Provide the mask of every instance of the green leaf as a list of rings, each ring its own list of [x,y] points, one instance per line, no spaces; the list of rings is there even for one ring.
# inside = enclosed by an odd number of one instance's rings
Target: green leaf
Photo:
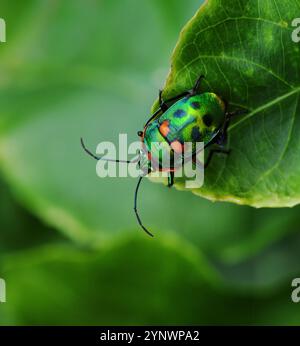
[[[292,41],[291,33],[295,29],[291,24],[294,18],[299,17],[300,5],[299,1],[280,0],[250,1],[208,0],[183,29],[172,58],[171,71],[164,90],[165,99],[190,88],[201,73],[207,77],[202,86],[202,91],[213,91],[228,101],[230,110],[247,109],[249,113],[237,117],[229,130],[229,145],[231,152],[228,157],[216,155],[206,171],[204,187],[193,190],[196,194],[215,200],[227,201],[259,207],[283,207],[298,204],[300,200],[300,162],[298,158],[300,151],[299,133],[300,129],[300,108],[299,103],[300,81],[300,45]]]

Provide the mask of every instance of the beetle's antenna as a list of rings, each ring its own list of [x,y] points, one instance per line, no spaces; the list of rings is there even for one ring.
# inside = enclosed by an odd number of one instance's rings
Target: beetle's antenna
[[[134,211],[136,215],[137,220],[142,229],[150,236],[153,237],[153,234],[148,231],[144,225],[143,225],[138,212],[137,207],[137,200],[139,188],[142,180],[144,176],[140,176],[135,190],[134,199]]]
[[[84,143],[83,138],[80,139],[81,143],[81,144],[85,152],[92,157],[97,160],[102,160],[111,162],[124,163],[137,163],[140,159],[139,155],[138,158],[134,160],[129,161],[125,160],[120,160],[108,159],[100,157],[99,157],[95,155],[88,149],[87,148]]]

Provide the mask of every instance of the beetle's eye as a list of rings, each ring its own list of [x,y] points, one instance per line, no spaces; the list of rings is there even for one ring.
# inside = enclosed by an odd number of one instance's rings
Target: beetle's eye
[[[142,137],[143,133],[142,131],[138,131],[137,134],[139,137]]]

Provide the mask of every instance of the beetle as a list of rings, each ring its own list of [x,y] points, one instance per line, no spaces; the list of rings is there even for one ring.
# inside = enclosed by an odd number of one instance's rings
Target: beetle
[[[149,119],[144,126],[143,130],[137,133],[142,142],[142,149],[137,159],[129,161],[104,159],[95,155],[86,147],[81,137],[81,144],[85,152],[97,160],[102,160],[117,162],[134,163],[138,163],[143,173],[139,178],[135,191],[134,198],[134,211],[138,222],[141,227],[148,235],[154,236],[143,224],[139,215],[137,207],[137,200],[139,188],[143,177],[152,172],[165,170],[162,164],[164,155],[170,155],[170,164],[167,170],[168,178],[168,188],[174,184],[174,174],[179,164],[175,159],[175,152],[179,158],[184,151],[184,143],[187,142],[194,144],[198,142],[203,142],[205,149],[215,144],[216,148],[211,148],[203,168],[207,167],[215,153],[229,154],[229,150],[225,149],[225,145],[227,141],[227,131],[231,118],[235,115],[244,114],[245,110],[240,110],[233,112],[227,112],[227,102],[215,93],[209,92],[199,93],[200,83],[204,77],[202,74],[196,81],[192,89],[186,91],[165,101],[162,96],[162,90],[159,91],[159,107]],[[153,150],[153,146],[157,146],[162,144],[162,150]],[[190,158],[194,161],[196,152],[192,151]]]

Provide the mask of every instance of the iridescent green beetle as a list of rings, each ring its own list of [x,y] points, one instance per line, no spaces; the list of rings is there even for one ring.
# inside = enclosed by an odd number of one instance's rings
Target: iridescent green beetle
[[[164,155],[169,155],[171,158],[168,170],[168,188],[174,184],[174,174],[179,163],[173,161],[174,153],[180,154],[184,152],[184,143],[189,142],[193,143],[204,142],[204,149],[214,144],[218,147],[210,150],[204,166],[207,167],[214,153],[228,154],[230,152],[224,148],[227,138],[227,131],[230,120],[234,115],[246,113],[245,111],[227,112],[227,103],[220,97],[214,93],[209,92],[201,93],[198,92],[200,83],[204,77],[202,74],[197,80],[193,88],[174,97],[167,100],[163,100],[162,95],[162,91],[159,92],[159,107],[146,123],[143,130],[138,132],[144,147],[140,152],[138,159],[130,161],[114,160],[107,160],[110,161],[132,163],[138,163],[143,173],[140,177],[137,184],[134,197],[134,210],[139,224],[146,233],[153,236],[142,223],[137,208],[137,198],[140,184],[143,177],[156,170],[160,171],[165,169],[162,165],[162,160]],[[95,155],[85,147],[82,138],[81,140],[82,146],[87,153],[97,160],[103,159]],[[197,153],[192,151],[190,157],[192,161]],[[159,146],[158,150],[154,150],[156,145]]]

